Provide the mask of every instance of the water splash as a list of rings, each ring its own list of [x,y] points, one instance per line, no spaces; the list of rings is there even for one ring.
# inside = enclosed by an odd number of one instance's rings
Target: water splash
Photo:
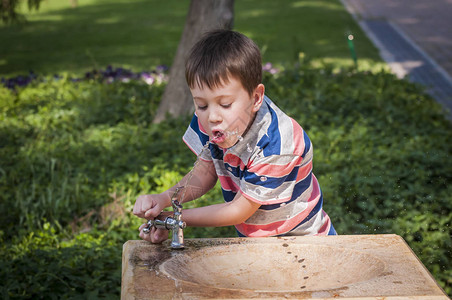
[[[247,143],[247,151],[251,153],[253,150],[251,146],[250,147],[249,143]]]
[[[224,133],[226,136],[227,137],[235,136],[239,137],[240,135],[238,133],[238,129],[231,131],[225,130]]]
[[[193,176],[194,171],[198,164],[201,156],[203,153],[203,152],[207,150],[209,146],[209,142],[208,140],[201,150],[196,159],[191,170],[189,172],[186,180],[183,186],[179,187],[179,191],[182,190],[182,194],[180,198],[179,197],[179,201],[181,204],[184,203],[184,199],[186,191],[187,184],[190,182]]]

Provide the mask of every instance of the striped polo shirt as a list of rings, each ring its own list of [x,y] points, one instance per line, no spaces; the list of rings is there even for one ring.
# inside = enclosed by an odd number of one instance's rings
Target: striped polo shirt
[[[327,235],[336,234],[329,217],[322,209],[323,199],[319,184],[312,171],[313,146],[306,133],[298,123],[280,110],[266,95],[264,101],[247,133],[233,146],[229,148],[222,148],[215,144],[209,142],[209,137],[202,127],[195,113],[183,139],[190,149],[203,160],[213,161],[218,178],[221,184],[223,196],[226,203],[232,201],[238,192],[250,200],[261,204],[258,210],[248,219],[243,223],[235,226],[240,236],[258,237],[286,235]],[[209,144],[208,151],[202,151],[203,145]]]

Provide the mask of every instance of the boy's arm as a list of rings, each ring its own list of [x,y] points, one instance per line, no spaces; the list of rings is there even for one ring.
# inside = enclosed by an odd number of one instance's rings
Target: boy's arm
[[[250,216],[254,214],[261,205],[248,199],[238,192],[234,199],[230,202],[195,208],[182,210],[182,220],[186,222],[187,226],[199,227],[215,227],[235,225],[240,224],[247,220]]]
[[[166,191],[160,194],[146,195],[142,195],[138,197],[133,210],[133,213],[139,217],[148,219],[152,219],[158,216],[164,208],[171,206],[171,198],[174,193],[176,188],[186,186],[185,189],[179,192],[179,196],[184,196],[184,199],[180,199],[182,203],[190,201],[198,198],[206,193],[216,185],[217,177],[213,162],[209,161],[199,160],[199,161],[193,171],[193,174],[188,173],[175,185]]]
[[[200,159],[196,165],[193,170],[193,174],[188,173],[175,185],[169,189],[165,192],[169,198],[169,206],[171,206],[171,198],[177,188],[185,186],[185,190],[181,190],[177,196],[184,196],[184,199],[178,199],[183,203],[191,201],[200,197],[206,193],[214,187],[217,181],[217,176],[214,165],[212,161],[207,161]],[[187,184],[187,179],[189,181]]]
[[[245,221],[259,208],[260,204],[250,201],[239,193],[235,197],[231,202],[196,208],[182,210],[182,220],[186,222],[187,226],[197,226],[214,227],[234,225],[242,223]],[[151,228],[151,234],[145,234],[142,230],[147,224],[142,224],[139,229],[140,232],[139,236],[143,239],[155,243],[159,243],[167,239],[169,231],[168,230]],[[171,214],[171,212],[163,212],[160,217],[163,218]]]

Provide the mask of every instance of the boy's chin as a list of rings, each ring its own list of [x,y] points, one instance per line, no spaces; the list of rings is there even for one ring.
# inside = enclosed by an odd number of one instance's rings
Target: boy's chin
[[[227,139],[212,139],[211,142],[222,148],[229,148],[233,146],[237,143],[237,140],[233,141],[232,139],[225,138]]]
[[[212,141],[213,143],[214,144],[221,148],[227,148],[231,147],[229,145],[229,143],[225,142],[218,142]]]

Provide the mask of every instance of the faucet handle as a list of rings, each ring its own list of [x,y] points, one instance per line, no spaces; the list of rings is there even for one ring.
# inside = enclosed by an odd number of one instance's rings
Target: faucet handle
[[[176,214],[177,211],[177,213],[181,213],[182,209],[182,206],[177,199],[178,198],[173,198],[172,200],[172,204],[173,210]]]

